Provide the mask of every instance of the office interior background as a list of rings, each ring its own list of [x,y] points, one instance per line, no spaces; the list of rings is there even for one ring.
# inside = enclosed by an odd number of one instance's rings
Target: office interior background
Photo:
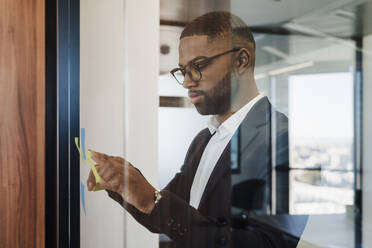
[[[84,129],[86,147],[126,158],[138,167],[151,184],[163,188],[179,170],[193,137],[206,126],[208,116],[201,116],[189,102],[186,89],[177,84],[168,72],[178,64],[178,43],[183,27],[194,18],[213,10],[228,10],[240,17],[251,27],[256,43],[256,57],[255,78],[260,91],[270,99],[271,103],[289,118],[289,214],[294,221],[307,219],[299,235],[297,229],[284,231],[301,239],[299,247],[372,247],[372,154],[372,71],[372,1],[360,0],[118,0],[105,1],[90,0],[28,1],[0,0],[0,187],[0,247],[172,247],[172,241],[164,235],[153,234],[140,225],[104,192],[87,192],[86,181],[90,168],[81,158],[75,147],[74,137],[81,137]],[[274,208],[269,214],[276,216]]]

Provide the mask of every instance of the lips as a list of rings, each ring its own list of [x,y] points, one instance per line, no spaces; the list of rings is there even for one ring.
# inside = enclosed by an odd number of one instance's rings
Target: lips
[[[201,101],[201,100],[203,97],[203,95],[199,93],[192,92],[188,92],[190,93],[188,94],[192,104],[196,104],[197,102]]]

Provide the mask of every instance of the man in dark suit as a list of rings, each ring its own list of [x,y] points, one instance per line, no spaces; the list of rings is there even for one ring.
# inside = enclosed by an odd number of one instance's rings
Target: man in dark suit
[[[211,12],[195,19],[185,27],[181,35],[179,50],[179,67],[171,71],[176,80],[184,87],[188,89],[190,99],[201,115],[212,115],[209,126],[197,135],[190,146],[181,170],[162,191],[158,191],[148,182],[136,168],[122,158],[110,156],[92,151],[93,158],[97,163],[97,169],[103,180],[102,183],[111,197],[122,205],[140,223],[153,232],[166,234],[176,243],[177,247],[288,247],[288,243],[279,233],[249,221],[249,216],[269,215],[275,213],[288,213],[288,127],[287,118],[272,107],[267,98],[259,93],[254,79],[255,43],[251,31],[241,19],[227,12]],[[95,183],[92,172],[88,179],[88,189],[92,189]]]

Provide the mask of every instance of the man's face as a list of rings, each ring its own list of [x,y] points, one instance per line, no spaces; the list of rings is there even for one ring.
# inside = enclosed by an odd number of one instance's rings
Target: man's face
[[[223,114],[230,110],[231,102],[231,83],[232,53],[224,55],[213,60],[205,67],[201,68],[202,78],[199,82],[193,82],[187,74],[186,74],[183,86],[189,90],[189,96],[192,102],[195,106],[200,114],[205,115],[213,114],[214,115]],[[219,40],[212,42],[208,42],[208,37],[204,35],[194,35],[196,36],[185,37],[181,39],[179,47],[179,65],[185,67],[188,62],[197,57],[211,57],[215,55],[231,49],[231,47],[228,41]]]

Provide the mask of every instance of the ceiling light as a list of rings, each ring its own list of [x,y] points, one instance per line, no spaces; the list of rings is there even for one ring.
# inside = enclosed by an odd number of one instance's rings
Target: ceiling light
[[[293,65],[278,69],[273,70],[269,72],[269,75],[272,76],[281,74],[289,72],[294,71],[305,68],[313,66],[314,62],[313,61],[309,61],[304,63]]]
[[[255,76],[256,81],[257,80],[267,77],[267,74],[263,73],[261,73],[256,75]]]
[[[262,49],[263,50],[276,56],[286,60],[289,58],[288,54],[285,53],[281,51],[276,48],[269,46],[263,46]]]

